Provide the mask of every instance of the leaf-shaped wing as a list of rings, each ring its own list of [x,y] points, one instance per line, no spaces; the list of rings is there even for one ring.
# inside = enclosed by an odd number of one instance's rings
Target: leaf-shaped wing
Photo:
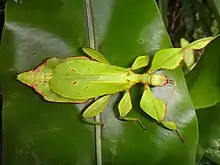
[[[127,69],[115,66],[94,61],[86,59],[75,58],[77,59],[72,59],[62,63],[56,67],[53,71],[53,78],[50,80],[49,85],[51,90],[61,96],[72,99],[87,99],[96,97],[101,96],[107,94],[113,94],[121,91],[125,89],[129,88],[130,84],[126,77],[129,73],[129,69]]]

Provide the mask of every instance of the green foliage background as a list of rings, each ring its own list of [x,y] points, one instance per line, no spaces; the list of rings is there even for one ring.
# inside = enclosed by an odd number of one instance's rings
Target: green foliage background
[[[58,57],[62,58],[73,56],[82,55],[81,48],[89,45],[91,38],[88,34],[87,16],[85,9],[88,4],[81,0],[28,0],[16,1],[8,0],[6,7],[6,22],[4,27],[2,43],[0,49],[0,79],[4,96],[3,107],[3,120],[4,142],[2,164],[12,165],[23,164],[21,165],[40,164],[51,165],[96,164],[94,126],[87,125],[80,120],[80,111],[84,105],[61,104],[45,102],[35,91],[16,81],[16,75],[21,72],[32,69],[48,57]],[[141,111],[139,107],[142,86],[136,86],[132,91],[133,112],[128,115],[140,118],[148,129],[144,133],[137,123],[130,122],[123,122],[116,119],[117,111],[116,106],[121,96],[117,94],[113,96],[110,104],[102,116],[105,123],[102,133],[102,152],[103,164],[139,164],[162,165],[166,164],[173,165],[194,165],[204,154],[219,164],[215,143],[218,139],[218,105],[219,99],[218,92],[218,56],[216,52],[218,48],[219,38],[208,46],[203,57],[196,68],[187,76],[187,80],[194,105],[197,109],[195,99],[199,100],[197,105],[206,104],[197,111],[198,119],[200,128],[199,132],[200,138],[198,138],[198,129],[196,116],[181,68],[171,71],[167,71],[163,73],[176,82],[176,87],[168,86],[152,89],[155,95],[165,100],[168,106],[166,119],[171,119],[176,122],[185,139],[183,144],[176,133],[163,128]],[[112,64],[124,67],[129,67],[135,58],[140,55],[148,54],[152,57],[155,51],[162,48],[172,47],[171,43],[155,0],[141,0],[137,2],[130,0],[91,0],[92,16],[96,48],[101,51]],[[217,99],[208,99],[212,96]],[[213,68],[209,72],[211,64]],[[197,145],[199,140],[199,148]]]

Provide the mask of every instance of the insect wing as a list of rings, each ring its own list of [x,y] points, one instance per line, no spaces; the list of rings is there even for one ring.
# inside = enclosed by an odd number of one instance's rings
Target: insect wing
[[[71,99],[87,99],[96,97],[101,96],[107,94],[111,94],[116,93],[125,89],[129,87],[129,83],[127,79],[127,75],[129,74],[129,70],[123,68],[85,59],[81,59],[77,59],[69,60],[60,64],[54,69],[53,74],[53,78],[50,80],[49,85],[51,90],[61,96]]]

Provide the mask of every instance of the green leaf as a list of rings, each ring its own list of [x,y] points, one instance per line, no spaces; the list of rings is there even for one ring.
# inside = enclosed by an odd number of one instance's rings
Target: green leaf
[[[22,4],[11,1],[7,1],[6,14],[7,14],[2,43],[0,53],[0,79],[4,96],[3,111],[4,144],[3,153],[3,163],[9,165],[18,165],[43,164],[47,165],[74,164],[78,162],[81,164],[95,164],[95,153],[93,135],[93,128],[81,122],[79,118],[79,111],[82,107],[71,104],[53,103],[46,101],[32,89],[20,83],[16,78],[17,74],[34,68],[44,61],[47,57],[60,57],[64,58],[73,55],[79,55],[78,48],[82,47],[82,43],[87,43],[86,39],[84,13],[82,1],[64,1],[61,5],[58,0],[52,1],[22,1]]]
[[[185,50],[184,55],[184,61],[188,69],[191,70],[194,64],[195,64],[195,60],[194,53],[192,48],[187,48],[189,49]],[[189,43],[186,39],[182,38],[181,39],[180,41],[181,47],[185,47],[185,46],[189,45]]]
[[[207,45],[213,40],[219,36],[220,34],[217,35],[213,37],[208,37],[200,39],[197,40],[191,43],[184,47],[187,48],[191,48],[195,50],[198,50],[203,48]]]
[[[155,56],[152,62],[152,67],[151,65],[150,71],[153,72],[159,69],[172,69],[170,70],[177,68],[180,64],[184,57],[184,54],[187,53],[188,49],[190,50],[194,49],[192,50],[202,49],[214,39],[218,37],[220,35],[218,35],[214,37],[208,37],[197,40],[181,48],[171,48],[159,50],[160,51],[156,52]]]
[[[212,107],[206,108],[205,108],[198,110],[197,111],[198,120],[200,129],[199,137],[200,136],[199,142],[202,149],[203,149],[204,155],[210,158],[210,159],[218,164],[220,163],[220,156],[219,152],[220,146],[219,148],[220,137],[219,139],[220,132],[219,128],[220,122],[220,103],[219,103]]]
[[[220,20],[220,10],[219,9],[220,5],[220,1],[218,0],[210,0],[208,1],[207,2],[207,3],[209,7],[213,12],[216,20],[217,20],[219,26]]]
[[[219,82],[220,84],[219,73],[220,68],[219,66],[220,58],[217,52],[219,49],[220,39],[218,38],[211,43],[207,47],[202,57],[196,66],[186,77],[187,82],[189,90],[194,106],[197,110],[197,114],[199,125],[200,130],[199,135],[200,139],[199,140],[199,151],[197,161],[199,161],[203,155],[206,156],[218,164],[220,163],[219,146],[219,138],[220,134],[219,130],[220,118],[219,119],[220,113],[220,97]]]
[[[162,165],[166,164],[173,165],[177,162],[181,165],[194,165],[196,152],[197,128],[196,118],[185,84],[184,77],[181,70],[163,72],[167,77],[175,81],[176,87],[165,86],[152,89],[154,94],[160,98],[164,99],[167,104],[167,114],[165,119],[175,121],[186,142],[182,142],[175,132],[165,129],[157,124],[146,115],[141,113],[140,104],[140,90],[132,90],[132,97],[133,108],[128,117],[136,117],[140,119],[146,127],[147,131],[145,133],[138,124],[133,122],[121,122],[116,119],[112,108],[106,110],[103,115],[105,126],[104,124],[103,138],[102,142],[103,146],[103,164],[142,164],[144,161],[151,165]],[[169,48],[171,44],[164,27],[154,1],[150,0],[132,1],[116,1],[111,4],[100,0],[98,1],[92,1],[94,20],[94,28],[96,36],[95,40],[97,45],[101,45],[100,50],[112,64],[124,67],[130,67],[130,65],[137,56],[147,54],[152,56],[154,51],[164,48]],[[108,16],[110,22],[104,20],[104,16]],[[108,107],[114,107],[115,105],[110,106]]]
[[[197,125],[196,118],[186,86],[183,73],[180,69],[163,72],[168,78],[175,81],[175,86],[168,86],[153,88],[153,93],[167,103],[167,110],[166,119],[175,121],[186,142],[182,142],[176,134],[156,123],[140,109],[140,97],[142,93],[138,85],[132,89],[131,95],[133,106],[132,112],[127,116],[140,118],[147,129],[146,133],[136,122],[124,122],[117,119],[115,113],[117,105],[115,102],[117,94],[113,97],[103,115],[104,126],[102,130],[101,147],[95,148],[94,127],[81,122],[79,115],[84,106],[80,104],[67,104],[47,102],[33,90],[22,84],[15,79],[17,74],[34,68],[48,57],[64,57],[82,55],[80,47],[88,47],[88,32],[88,26],[85,19],[89,15],[84,11],[86,5],[80,0],[46,0],[33,0],[20,3],[8,1],[6,11],[6,22],[0,53],[0,76],[4,98],[3,116],[4,140],[3,162],[8,165],[15,165],[20,164],[24,165],[37,164],[53,165],[66,164],[96,164],[95,152],[101,149],[103,164],[142,164],[146,162],[151,165],[177,165],[194,165],[196,153],[197,135]],[[153,56],[153,52],[160,49],[171,47],[171,42],[161,19],[158,9],[154,0],[141,0],[137,2],[132,0],[109,1],[97,0],[91,2],[95,39],[96,46],[111,64],[129,68],[136,57],[146,54]]]
[[[220,38],[218,38],[208,45],[205,51],[203,56],[200,60],[196,66],[186,77],[187,82],[190,94],[195,108],[197,109],[209,107],[214,105],[220,101],[220,92],[219,85],[220,81],[219,76],[220,64],[219,66],[220,56],[215,52],[217,52],[219,48]]]

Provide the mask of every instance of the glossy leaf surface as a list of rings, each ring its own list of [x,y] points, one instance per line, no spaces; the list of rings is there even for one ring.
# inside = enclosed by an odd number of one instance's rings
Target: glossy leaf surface
[[[209,107],[214,105],[220,101],[220,91],[219,87],[220,81],[219,76],[218,76],[220,68],[219,61],[219,55],[215,52],[217,51],[219,46],[220,38],[216,38],[212,43],[210,43],[205,50],[203,57],[201,58],[199,62],[193,70],[186,77],[187,82],[191,97],[194,104],[194,107],[197,109]]]
[[[144,124],[147,129],[145,133],[138,124],[133,122],[123,122],[119,121],[115,118],[115,114],[112,110],[113,107],[117,114],[117,105],[117,95],[113,96],[111,103],[104,113],[103,118],[105,124],[103,128],[103,164],[140,164],[145,163],[153,165],[163,164],[176,165],[176,161],[179,164],[194,164],[195,156],[192,152],[196,152],[197,132],[197,127],[195,115],[185,84],[182,72],[178,68],[176,71],[164,72],[166,76],[175,81],[175,86],[168,86],[153,88],[154,95],[163,99],[168,103],[166,119],[173,119],[177,124],[186,140],[183,144],[176,133],[165,129],[157,124],[140,109],[140,100],[143,90],[138,90],[140,86],[134,87],[131,95],[133,106],[132,112],[127,115],[130,117],[138,117]],[[134,59],[138,56],[148,54],[152,56],[156,50],[171,47],[170,42],[157,9],[155,5],[154,1],[147,1],[143,0],[138,3],[134,1],[92,1],[92,7],[96,39],[95,39],[97,46],[106,57],[111,64],[118,65],[124,67],[130,67]]]
[[[95,146],[93,126],[82,123],[78,116],[83,105],[50,103],[43,100],[35,91],[20,83],[16,79],[16,75],[21,72],[32,69],[48,57],[67,57],[83,54],[80,47],[88,47],[88,27],[85,18],[86,14],[84,10],[85,4],[80,0],[49,1],[37,0],[19,2],[9,1],[6,8],[6,23],[0,53],[0,73],[4,95],[3,123],[4,131],[4,147],[3,160],[5,164],[10,165],[20,164],[24,165],[37,164],[55,165],[64,164],[95,164]],[[103,115],[104,126],[102,130],[102,154],[103,164],[140,164],[161,165],[167,164],[172,165],[194,165],[196,151],[197,133],[197,122],[181,69],[163,73],[175,82],[175,85],[153,88],[153,93],[167,103],[167,112],[166,119],[174,120],[185,139],[184,144],[175,133],[164,128],[140,110],[140,99],[143,92],[142,88],[138,85],[131,90],[133,108],[129,116],[139,117],[148,130],[143,131],[137,123],[120,121],[116,118],[118,101],[118,95],[114,95]],[[130,0],[115,1],[111,0],[97,0],[91,2],[96,46],[111,64],[129,68],[136,57],[147,54],[152,56],[157,49],[172,47],[154,0],[141,0],[137,2]]]
[[[220,94],[219,96],[220,88],[220,84],[219,73],[220,67],[219,63],[220,61],[220,57],[218,51],[219,50],[220,38],[218,37],[208,45],[204,52],[203,56],[200,60],[196,66],[192,71],[186,78],[189,89],[192,99],[194,106],[197,110],[197,113],[200,131],[199,137],[200,137],[199,141],[200,145],[198,155],[201,158],[203,154],[218,164],[220,164],[219,145],[219,140],[220,134],[219,130],[220,118],[219,119],[220,113]],[[219,9],[220,5],[218,0],[211,0],[207,1],[210,7],[215,14],[215,18],[220,24]]]

